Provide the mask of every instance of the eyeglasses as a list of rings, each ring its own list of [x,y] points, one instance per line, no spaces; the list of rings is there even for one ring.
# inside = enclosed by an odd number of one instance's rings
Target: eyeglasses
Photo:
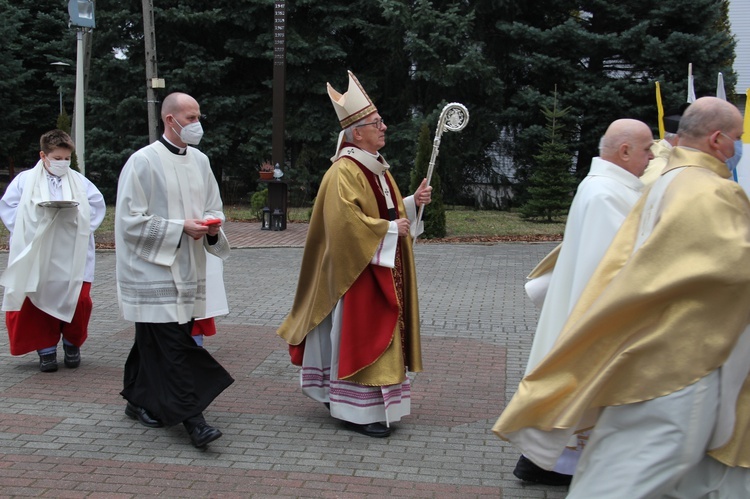
[[[373,125],[376,129],[381,130],[384,125],[385,125],[384,120],[381,118],[372,122],[360,124],[361,125],[356,125],[355,128],[364,127],[364,126]]]
[[[742,139],[735,139],[730,136],[722,131],[720,131],[720,134],[724,136],[730,140],[734,142],[741,140]]]

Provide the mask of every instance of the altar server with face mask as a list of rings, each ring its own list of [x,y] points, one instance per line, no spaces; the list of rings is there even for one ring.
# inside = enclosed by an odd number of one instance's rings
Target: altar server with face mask
[[[85,176],[70,168],[74,145],[68,134],[60,130],[52,130],[42,135],[40,142],[40,159],[32,169],[22,172],[10,182],[0,202],[0,217],[11,233],[8,266],[0,279],[0,284],[5,288],[2,308],[5,312],[11,354],[16,356],[37,350],[41,372],[57,372],[57,346],[62,337],[65,367],[76,368],[81,364],[80,349],[87,337],[87,328],[92,309],[90,290],[94,275],[95,251],[94,233],[104,218],[105,204],[102,194]]]

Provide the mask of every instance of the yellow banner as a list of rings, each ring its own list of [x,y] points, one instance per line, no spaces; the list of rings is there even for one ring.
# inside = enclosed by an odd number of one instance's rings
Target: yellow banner
[[[665,132],[664,121],[664,113],[660,89],[660,84],[657,80],[655,83],[656,91],[656,98],[658,114],[658,120],[659,140],[664,139]],[[747,128],[747,117],[746,119],[745,125]]]
[[[744,117],[743,139],[743,143],[750,144],[750,87],[746,91],[746,103]]]

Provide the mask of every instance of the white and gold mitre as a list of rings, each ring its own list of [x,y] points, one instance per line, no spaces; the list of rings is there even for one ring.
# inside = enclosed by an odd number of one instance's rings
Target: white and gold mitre
[[[342,129],[347,127],[372,113],[377,111],[377,109],[352,72],[348,70],[349,80],[349,84],[347,92],[342,95],[331,87],[330,83],[327,83],[327,90],[339,119]]]

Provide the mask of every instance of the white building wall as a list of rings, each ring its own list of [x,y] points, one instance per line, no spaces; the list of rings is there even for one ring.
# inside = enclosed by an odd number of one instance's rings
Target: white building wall
[[[735,90],[737,97],[737,104],[741,112],[747,115],[748,111],[746,99],[746,93],[750,87],[750,0],[731,0],[729,11],[732,32],[737,42],[736,49],[736,57],[733,70],[737,73],[738,78]],[[743,136],[743,154],[736,168],[736,180],[744,189],[750,196],[750,155],[747,151],[750,151],[750,131],[748,127],[749,120],[745,119],[745,128]]]
[[[748,88],[750,88],[750,0],[731,0],[729,7],[729,15],[731,24],[732,32],[737,42],[736,49],[736,57],[734,65],[734,70],[737,74],[737,84],[735,88],[735,93],[744,96]]]

